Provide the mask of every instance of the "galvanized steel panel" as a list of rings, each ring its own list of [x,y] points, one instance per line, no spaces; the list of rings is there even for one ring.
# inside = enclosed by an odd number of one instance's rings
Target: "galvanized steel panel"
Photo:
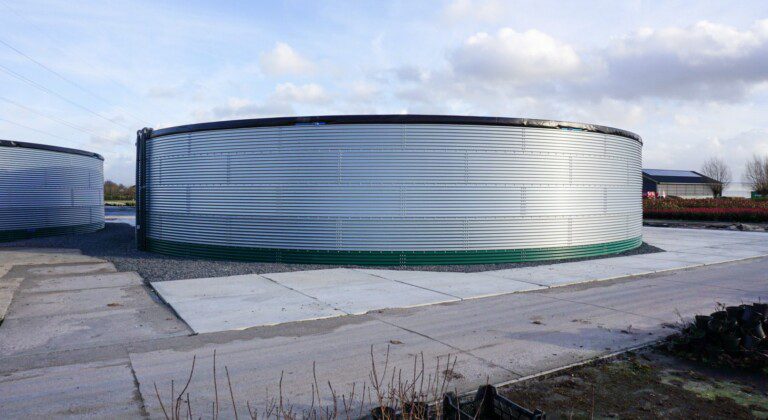
[[[508,126],[443,124],[332,124],[242,128],[178,133],[154,137],[146,142],[146,235],[151,239],[183,243],[259,248],[353,251],[465,251],[543,248],[598,244],[638,238],[641,234],[641,143],[635,139],[600,132]]]

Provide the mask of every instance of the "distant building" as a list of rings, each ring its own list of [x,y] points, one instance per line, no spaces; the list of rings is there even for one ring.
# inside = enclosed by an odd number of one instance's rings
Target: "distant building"
[[[718,182],[710,178],[695,171],[675,170],[643,169],[642,173],[643,177],[643,196],[653,195],[658,196],[673,196],[685,198],[704,198],[713,197],[713,192],[710,184]]]
[[[728,197],[737,197],[750,198],[753,189],[752,184],[748,182],[735,181],[728,184],[723,192],[723,196]]]

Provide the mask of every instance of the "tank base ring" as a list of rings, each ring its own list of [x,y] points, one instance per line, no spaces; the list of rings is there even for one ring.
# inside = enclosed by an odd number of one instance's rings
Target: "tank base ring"
[[[642,236],[625,240],[596,244],[560,247],[499,250],[443,251],[354,251],[310,250],[263,248],[253,248],[187,243],[148,238],[148,251],[183,257],[260,262],[314,264],[383,266],[452,265],[510,263],[579,258],[621,253],[639,247],[642,243]]]
[[[104,222],[97,222],[88,224],[64,226],[36,228],[0,231],[0,242],[7,242],[38,237],[55,236],[62,235],[88,233],[95,232],[104,228]]]

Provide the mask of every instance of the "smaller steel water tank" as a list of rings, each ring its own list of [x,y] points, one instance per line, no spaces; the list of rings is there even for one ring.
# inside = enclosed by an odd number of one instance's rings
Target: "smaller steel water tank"
[[[104,228],[103,179],[103,156],[90,152],[54,146],[5,140],[0,140],[0,242],[42,236],[92,232]]]

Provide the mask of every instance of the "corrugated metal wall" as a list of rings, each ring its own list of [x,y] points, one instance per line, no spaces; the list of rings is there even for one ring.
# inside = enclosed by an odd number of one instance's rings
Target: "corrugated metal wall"
[[[0,146],[0,239],[14,239],[31,236],[92,231],[104,228],[103,188],[103,160],[93,157],[49,150]]]
[[[444,251],[495,250],[576,246],[628,240],[641,237],[642,212],[641,143],[625,137],[584,131],[480,125],[418,124],[340,124],[249,128],[194,132],[156,137],[147,141],[147,234],[150,239],[184,243],[259,248],[374,251]]]
[[[657,193],[662,196],[673,196],[685,198],[712,198],[713,196],[712,188],[707,184],[695,184],[673,183],[659,183],[657,186]]]

